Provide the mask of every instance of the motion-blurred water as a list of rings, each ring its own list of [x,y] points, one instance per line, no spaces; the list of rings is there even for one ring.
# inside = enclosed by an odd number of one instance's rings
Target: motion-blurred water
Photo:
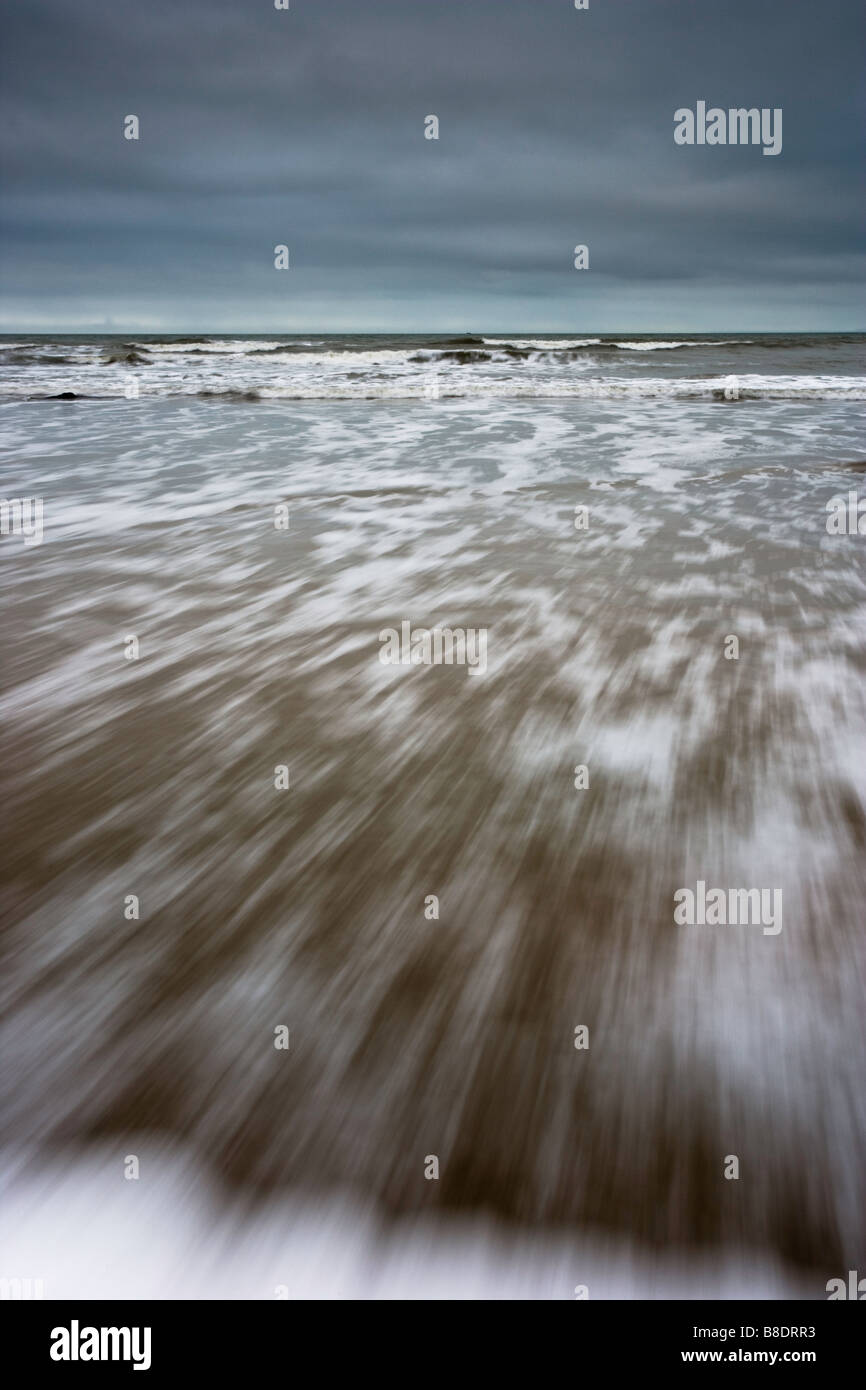
[[[331,344],[312,365],[293,346],[278,370],[270,342],[147,347],[149,365],[106,363],[107,342],[18,342],[1,413],[4,498],[43,497],[43,543],[2,538],[6,969],[3,1065],[12,1273],[46,1277],[49,1292],[272,1296],[275,1283],[306,1291],[558,1296],[672,1290],[824,1296],[825,1280],[866,1265],[863,944],[866,826],[866,536],[827,534],[827,501],[866,486],[861,339],[756,340],[740,345],[624,348],[487,344],[488,362],[449,360],[450,346]],[[488,629],[488,671],[382,665],[379,632],[410,623]],[[696,883],[783,890],[784,928],[675,925],[673,894]],[[140,1180],[124,1182],[125,1155],[141,1156]],[[125,371],[141,382],[139,399],[123,398]],[[444,386],[438,399],[422,399],[432,370]],[[726,1156],[739,1156],[740,1179],[724,1178]],[[289,767],[289,790],[274,789],[276,766]],[[288,1051],[273,1046],[277,1026],[291,1030]],[[439,1157],[439,1180],[424,1179],[427,1156]],[[65,390],[97,399],[45,401]]]

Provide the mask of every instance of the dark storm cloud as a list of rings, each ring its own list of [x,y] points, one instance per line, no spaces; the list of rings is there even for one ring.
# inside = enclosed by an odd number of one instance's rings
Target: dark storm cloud
[[[6,10],[2,87],[2,260],[6,326],[31,329],[88,326],[263,329],[363,327],[426,328],[861,327],[856,296],[862,279],[862,85],[858,88],[863,31],[860,0],[591,0],[588,12],[565,0],[297,0],[284,13],[269,0],[27,0]],[[677,147],[672,113],[701,99],[710,105],[784,108],[783,151],[773,159],[756,148]],[[274,244],[289,244],[293,268],[283,275],[272,269]],[[590,271],[572,270],[574,244],[590,245]],[[123,140],[123,116],[140,116],[141,140]],[[440,140],[424,140],[424,116],[440,119]]]

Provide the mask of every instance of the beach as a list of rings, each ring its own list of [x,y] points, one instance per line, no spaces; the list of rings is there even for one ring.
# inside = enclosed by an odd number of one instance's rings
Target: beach
[[[863,906],[866,883],[866,537],[827,532],[830,499],[866,494],[863,335],[586,335],[390,336],[7,338],[0,416],[4,497],[43,499],[41,543],[4,534],[3,793],[7,824],[3,1103],[14,1145],[5,1205],[19,1269],[40,1271],[61,1297],[273,1297],[394,1295],[404,1265],[418,1296],[571,1297],[582,1282],[599,1296],[823,1297],[827,1279],[864,1267]],[[675,893],[700,884],[780,893],[780,926],[676,922]],[[382,662],[382,631],[484,631],[484,672],[455,661]],[[222,1280],[211,1227],[246,1253]],[[328,1277],[297,1254],[326,1239]],[[135,1265],[95,1257],[129,1236]],[[140,1181],[124,1182],[126,1156],[140,1158]]]

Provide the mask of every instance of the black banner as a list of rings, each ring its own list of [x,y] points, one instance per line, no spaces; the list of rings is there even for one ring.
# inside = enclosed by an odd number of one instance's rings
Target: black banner
[[[370,1358],[389,1360],[395,1326],[386,1313],[380,1326],[375,1309],[305,1303],[297,1309],[280,1302],[33,1302],[2,1304],[4,1347],[13,1349],[23,1371],[45,1370],[54,1378],[109,1369],[115,1374],[146,1374],[152,1378],[188,1372],[222,1377],[283,1366],[289,1374],[300,1358],[331,1362],[340,1347],[351,1357],[356,1375]],[[594,1302],[577,1301],[546,1322],[554,1336],[565,1334],[569,1361],[585,1369],[590,1363],[596,1372],[659,1371],[705,1367],[803,1367],[822,1376],[855,1365],[864,1326],[859,1310],[833,1302]],[[473,1339],[477,1361],[488,1360],[487,1374],[501,1356],[513,1357],[515,1324],[512,1311],[507,1334],[495,1342],[486,1335],[486,1319],[500,1315],[489,1308],[480,1314],[466,1304],[447,1309],[439,1305],[399,1310],[399,1335],[417,1343],[426,1383],[441,1356],[442,1374],[454,1374],[456,1351],[448,1330]],[[544,1360],[564,1353],[562,1348],[525,1343]],[[536,1313],[525,1324],[524,1338],[537,1332]],[[372,1332],[382,1341],[358,1343],[355,1334]]]

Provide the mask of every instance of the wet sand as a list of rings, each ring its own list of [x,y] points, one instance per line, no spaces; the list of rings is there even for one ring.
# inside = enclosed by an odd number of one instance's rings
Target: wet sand
[[[141,1185],[167,1179],[176,1153],[253,1214],[261,1203],[337,1202],[384,1219],[505,1223],[515,1240],[575,1241],[686,1265],[695,1258],[783,1266],[818,1298],[827,1279],[864,1263],[863,965],[866,569],[855,537],[833,542],[824,531],[825,498],[850,485],[842,459],[857,459],[856,424],[840,406],[620,407],[335,406],[277,407],[139,406],[133,436],[125,406],[81,405],[61,444],[45,423],[32,466],[46,479],[46,543],[6,559],[4,802],[8,813],[4,1106],[18,1146],[48,1162],[60,1153],[124,1155],[148,1147]],[[403,619],[487,628],[490,669],[383,667],[377,633]],[[755,927],[675,926],[673,894],[696,881],[783,889],[784,929],[774,938]],[[290,530],[274,530],[273,505],[289,498]],[[590,505],[590,530],[574,531],[574,505]],[[140,659],[124,660],[125,635],[139,636]],[[729,633],[740,634],[739,661],[722,655]],[[289,790],[274,788],[275,766],[289,767]],[[123,916],[128,894],[140,898],[139,920]],[[575,765],[588,766],[589,787],[574,788]],[[290,1029],[289,1050],[274,1048],[276,1027]],[[438,1156],[439,1180],[424,1179],[427,1156]],[[724,1178],[727,1156],[739,1157],[739,1179]]]

